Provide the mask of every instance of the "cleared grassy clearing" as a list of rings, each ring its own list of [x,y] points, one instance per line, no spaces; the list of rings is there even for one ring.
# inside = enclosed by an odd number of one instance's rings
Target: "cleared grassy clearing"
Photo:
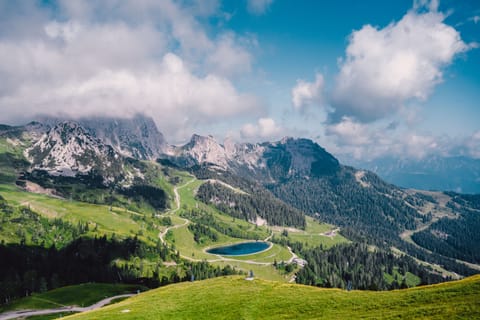
[[[271,265],[264,265],[252,264],[236,260],[237,261],[220,261],[212,262],[213,265],[217,265],[221,267],[228,265],[232,266],[239,270],[243,271],[247,276],[250,271],[254,272],[254,277],[259,279],[271,281],[283,282],[287,282],[291,279],[291,275],[282,274]]]
[[[61,218],[73,223],[84,222],[88,222],[92,224],[92,228],[91,235],[101,235],[105,234],[110,235],[114,233],[119,236],[134,236],[141,230],[143,235],[138,237],[148,243],[153,243],[158,234],[156,230],[149,230],[143,221],[136,221],[132,218],[141,214],[129,211],[122,208],[112,208],[112,212],[107,205],[99,205],[51,197],[46,195],[26,192],[13,185],[0,185],[0,195],[13,205],[19,205],[28,206],[34,211],[48,218]]]
[[[419,277],[409,272],[407,272],[405,276],[405,280],[408,287],[414,287],[420,285],[421,281]],[[384,276],[385,280],[390,284],[391,283],[395,280],[401,280],[398,282],[401,282],[404,276],[400,274],[397,269],[395,269],[392,275],[385,273]]]
[[[337,229],[336,227],[331,225],[319,222],[311,217],[306,216],[306,229],[304,230],[295,229],[287,228],[288,234],[287,238],[291,241],[296,242],[300,242],[307,246],[312,247],[316,247],[321,245],[325,248],[329,248],[337,244],[350,242],[344,237],[337,232],[330,234],[328,233]],[[278,227],[274,228],[274,235],[279,238],[283,237],[282,235],[283,229]]]

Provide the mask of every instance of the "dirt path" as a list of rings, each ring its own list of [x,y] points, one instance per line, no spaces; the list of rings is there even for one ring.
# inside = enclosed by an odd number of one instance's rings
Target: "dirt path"
[[[175,186],[173,192],[174,190],[176,208],[167,213],[170,215],[172,215],[176,213],[180,208],[181,204],[180,200],[180,196],[178,192],[178,189],[183,188],[190,184],[196,180],[194,177],[193,179],[180,186],[179,187]],[[188,225],[190,222],[190,220],[177,216],[180,219],[184,220],[184,223],[171,226],[165,229],[164,231],[159,233],[159,238],[162,243],[165,243],[164,237],[168,232],[170,230],[182,227]]]
[[[263,241],[267,242],[272,238],[274,234],[273,230],[272,230],[270,235],[263,240]]]
[[[57,313],[78,312],[83,312],[97,309],[102,307],[108,304],[113,300],[120,298],[125,298],[130,297],[136,294],[124,294],[106,298],[88,307],[68,306],[58,308],[38,310],[23,310],[7,312],[0,315],[0,320],[4,320],[13,319],[21,317],[23,318],[33,316],[53,314]]]

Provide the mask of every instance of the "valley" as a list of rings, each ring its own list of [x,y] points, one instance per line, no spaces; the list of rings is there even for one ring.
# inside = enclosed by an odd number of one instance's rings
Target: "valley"
[[[269,227],[261,226],[248,222],[229,218],[217,210],[195,199],[195,194],[201,184],[213,182],[209,180],[203,181],[191,176],[191,179],[179,186],[174,186],[175,202],[175,207],[165,214],[171,216],[174,223],[159,234],[162,243],[173,244],[180,252],[181,257],[190,261],[206,261],[214,265],[223,266],[228,264],[247,273],[251,270],[258,276],[264,279],[283,281],[291,279],[293,274],[280,275],[273,266],[274,261],[291,263],[295,255],[286,248],[277,244],[273,244],[266,250],[260,253],[233,257],[227,257],[211,254],[206,251],[213,246],[217,247],[244,242],[245,239],[221,236],[214,243],[210,242],[201,245],[195,242],[191,233],[188,228],[192,221],[183,217],[182,213],[191,210],[202,210],[213,215],[217,220],[229,226],[250,232],[258,240],[269,241],[273,235],[279,235],[281,230],[288,229],[276,226]],[[301,241],[315,246],[321,244],[328,247],[336,243],[343,243],[347,240],[338,234],[328,237],[319,233],[320,230],[327,232],[333,227],[326,225],[322,225],[310,218],[307,223],[307,230],[295,230],[290,238],[294,241]],[[235,189],[228,184],[226,188]],[[237,188],[238,192],[243,192]]]
[[[333,1],[239,0],[0,0],[0,320],[107,319],[480,319],[480,82],[480,0]]]
[[[129,283],[150,288],[188,281],[201,281],[208,278],[252,274],[257,280],[347,289],[384,290],[413,287],[471,275],[478,270],[474,246],[468,240],[476,223],[477,198],[453,194],[401,189],[385,183],[372,173],[344,166],[321,147],[309,140],[286,138],[278,142],[253,145],[239,144],[228,150],[211,137],[194,136],[186,146],[170,146],[162,139],[161,150],[148,145],[149,141],[135,142],[135,136],[129,136],[130,141],[112,146],[89,134],[91,130],[69,120],[54,126],[34,125],[43,129],[41,134],[30,132],[28,128],[9,128],[0,137],[0,195],[1,241],[0,254],[11,262],[3,267],[0,282],[11,288],[0,297],[8,304],[18,298],[85,282]],[[214,248],[255,241],[267,242],[268,247],[260,252],[238,256],[214,254],[208,251]],[[419,237],[433,235],[439,241],[448,241],[449,237],[439,238],[443,233],[463,239],[462,246],[440,253],[422,243]],[[139,158],[125,157],[126,152]],[[105,149],[111,160],[105,160]],[[460,225],[466,231],[459,234]],[[66,260],[66,265],[57,263]]]

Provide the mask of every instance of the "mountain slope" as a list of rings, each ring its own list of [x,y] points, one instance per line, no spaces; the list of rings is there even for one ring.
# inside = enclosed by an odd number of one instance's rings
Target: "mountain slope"
[[[413,234],[434,218],[431,212],[433,208],[437,215],[446,217],[450,219],[458,217],[459,212],[454,212],[444,204],[440,206],[436,201],[417,193],[407,191],[385,182],[373,173],[342,165],[331,155],[311,140],[286,138],[277,142],[257,144],[219,144],[211,137],[194,136],[189,144],[176,150],[175,157],[169,157],[170,161],[191,169],[199,178],[216,179],[248,191],[250,185],[260,184],[286,203],[322,221],[339,226],[343,235],[354,241],[365,242],[387,249],[393,246],[417,258],[442,265],[447,269],[463,275],[469,275],[475,273],[468,265],[459,263],[453,259],[459,257],[451,254],[442,255],[422,248],[400,237],[405,233]],[[469,235],[458,245],[460,252],[470,248],[475,239]],[[227,196],[219,200],[228,205],[231,202]],[[211,201],[213,192],[202,201]],[[214,196],[218,198],[218,191]]]
[[[480,275],[463,280],[430,286],[388,292],[344,291],[333,289],[320,289],[311,287],[258,280],[248,281],[238,277],[226,277],[191,283],[178,284],[150,291],[100,310],[70,316],[65,319],[274,319],[357,319],[362,318],[377,319],[420,318],[439,319],[465,318],[472,319],[480,317]]]

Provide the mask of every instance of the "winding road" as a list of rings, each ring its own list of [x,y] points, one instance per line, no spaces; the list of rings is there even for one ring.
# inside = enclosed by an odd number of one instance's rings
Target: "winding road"
[[[28,317],[32,316],[45,315],[59,313],[82,312],[93,310],[100,308],[110,303],[114,300],[120,298],[126,298],[136,295],[134,294],[124,294],[106,298],[88,307],[68,306],[57,308],[37,310],[22,310],[7,312],[0,315],[0,320],[4,320]]]
[[[178,192],[178,189],[183,188],[192,183],[196,180],[194,177],[193,179],[178,187],[176,185],[173,190],[174,191],[176,208],[170,211],[168,214],[171,215],[175,214],[180,208],[181,205],[180,200],[180,196]],[[162,244],[165,243],[164,237],[168,232],[169,230],[179,228],[185,226],[190,223],[190,220],[177,216],[180,219],[184,220],[184,223],[171,226],[167,228],[162,232],[159,233],[159,239],[161,240]]]

